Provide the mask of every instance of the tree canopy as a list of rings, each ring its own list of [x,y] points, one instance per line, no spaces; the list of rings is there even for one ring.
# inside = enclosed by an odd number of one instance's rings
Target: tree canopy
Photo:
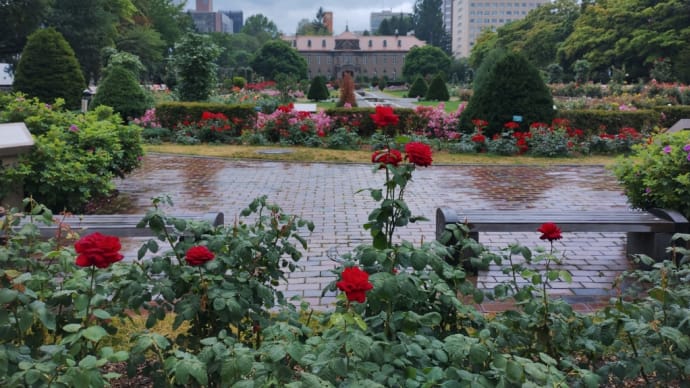
[[[306,79],[307,75],[307,64],[305,59],[293,48],[287,42],[280,40],[272,40],[265,43],[251,62],[251,66],[256,73],[270,80],[275,80],[279,74],[284,74],[300,80]]]
[[[486,53],[494,48],[502,48],[511,51],[519,50],[534,64],[544,71],[552,64],[558,64],[572,80],[575,63],[584,59],[589,63],[592,79],[596,81],[608,81],[616,70],[629,74],[627,81],[632,82],[649,77],[655,62],[662,58],[671,63],[673,76],[679,81],[690,82],[690,48],[687,44],[690,38],[690,1],[684,0],[653,1],[647,0],[614,0],[579,2],[575,0],[557,0],[534,9],[524,18],[499,27],[495,32],[487,30],[476,41],[469,60],[476,69]]]
[[[241,32],[257,38],[261,44],[273,39],[277,39],[281,36],[275,23],[262,14],[257,14],[248,17],[245,21],[243,26]]]
[[[446,30],[443,22],[442,5],[442,0],[416,0],[414,8],[413,16],[415,36],[429,44],[441,48],[445,53],[450,53],[450,37]]]
[[[419,75],[425,77],[434,75],[442,71],[447,73],[451,63],[450,58],[438,47],[428,45],[420,47],[413,47],[405,57],[402,71],[404,78],[411,82]]]

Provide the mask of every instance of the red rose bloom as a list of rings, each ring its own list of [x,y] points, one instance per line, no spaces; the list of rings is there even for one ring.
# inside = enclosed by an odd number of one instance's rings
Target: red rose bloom
[[[432,161],[432,153],[431,148],[427,145],[423,143],[417,142],[410,142],[405,145],[406,158],[412,163],[418,166],[425,167],[431,165]]]
[[[356,301],[360,303],[364,303],[366,299],[366,292],[372,289],[373,285],[368,280],[369,274],[357,267],[345,268],[341,275],[341,281],[337,282],[336,285],[341,291],[345,292],[348,301]]]
[[[372,163],[385,164],[390,164],[396,166],[403,160],[402,155],[400,151],[396,149],[384,149],[375,151],[372,155]],[[384,169],[384,166],[380,167]]]
[[[113,263],[122,260],[124,256],[119,253],[121,246],[119,237],[104,235],[97,232],[83,237],[75,243],[75,249],[78,254],[76,261],[76,265],[83,267],[95,266],[99,268],[106,268]]]
[[[399,121],[399,117],[393,113],[393,108],[389,106],[379,106],[381,105],[375,107],[375,114],[370,115],[371,118],[378,127],[385,127],[395,125],[397,125]]]
[[[189,265],[193,266],[197,266],[202,265],[206,262],[212,260],[215,256],[207,247],[203,246],[195,246],[188,249],[186,253],[185,259]]]
[[[548,222],[541,225],[541,226],[537,231],[542,233],[540,239],[544,240],[548,239],[550,241],[558,240],[562,238],[561,233],[561,229],[557,225],[553,223]]]

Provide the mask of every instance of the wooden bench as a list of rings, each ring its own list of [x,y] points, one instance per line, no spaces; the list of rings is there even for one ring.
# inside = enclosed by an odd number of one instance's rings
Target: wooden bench
[[[440,239],[447,224],[466,223],[470,230],[470,237],[479,242],[480,232],[535,232],[544,222],[552,222],[558,225],[562,232],[623,232],[627,234],[626,255],[645,254],[658,260],[666,257],[666,248],[670,246],[671,236],[675,233],[687,233],[690,227],[687,219],[681,214],[675,211],[662,209],[651,209],[647,211],[619,210],[597,211],[573,211],[551,210],[529,211],[464,210],[459,212],[447,207],[441,207],[436,210],[436,239]]]
[[[38,222],[35,223],[39,230],[43,238],[48,238],[55,237],[59,226],[66,227],[81,234],[87,234],[98,232],[103,234],[121,237],[154,237],[155,235],[150,228],[139,226],[145,214],[116,214],[114,215],[73,215],[62,218],[56,215],[56,223],[48,225]],[[221,212],[208,212],[210,213],[198,214],[167,215],[172,218],[182,219],[186,221],[204,221],[215,227],[224,225],[224,214]],[[26,218],[20,222],[19,227],[30,221]],[[0,216],[0,225],[2,225],[4,220]]]

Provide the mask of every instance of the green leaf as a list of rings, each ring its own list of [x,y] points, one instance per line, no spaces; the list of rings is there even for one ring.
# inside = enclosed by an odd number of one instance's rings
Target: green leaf
[[[75,333],[81,329],[81,324],[68,324],[64,326],[63,325],[63,330],[68,333]]]
[[[93,315],[100,319],[110,319],[111,317],[111,315],[106,311],[101,309],[97,309],[93,311]]]
[[[522,382],[524,378],[524,371],[522,366],[518,363],[513,360],[508,360],[506,366],[506,376],[508,380],[512,383],[517,384]]]
[[[562,270],[560,271],[559,272],[560,278],[564,281],[570,283],[572,282],[572,277],[571,273],[567,270]]]
[[[78,364],[80,368],[87,369],[92,369],[96,367],[97,363],[97,358],[91,355],[88,355],[82,359]]]
[[[12,302],[16,299],[18,292],[15,290],[6,288],[2,288],[1,290],[0,288],[0,304],[2,305],[7,304]]]
[[[82,332],[82,336],[87,339],[93,342],[97,342],[99,341],[104,337],[108,335],[108,333],[102,327],[98,326],[90,326]]]

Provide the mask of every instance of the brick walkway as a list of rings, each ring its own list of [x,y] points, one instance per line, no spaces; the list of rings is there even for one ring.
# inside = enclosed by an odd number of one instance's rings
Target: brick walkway
[[[303,270],[292,274],[283,286],[287,295],[301,295],[313,305],[328,306],[334,299],[332,293],[320,298],[322,289],[334,279],[330,271],[336,264],[329,256],[350,252],[359,244],[371,242],[368,233],[362,227],[374,205],[367,192],[356,193],[362,188],[382,188],[384,172],[374,173],[370,164],[287,163],[160,155],[147,155],[141,168],[116,185],[122,195],[129,197],[132,212],[142,212],[149,208],[151,197],[168,193],[176,206],[171,212],[223,211],[228,224],[256,197],[263,195],[286,211],[314,222],[316,229],[307,239],[309,247],[301,264]],[[625,197],[612,174],[600,166],[437,166],[416,169],[405,198],[414,215],[427,217],[430,221],[413,224],[398,231],[400,238],[416,243],[435,239],[434,210],[441,205],[459,209],[562,209],[571,211],[619,208],[628,208]],[[624,234],[568,233],[555,246],[565,257],[563,268],[571,271],[573,283],[554,283],[550,292],[565,298],[582,310],[593,308],[610,294],[612,282],[620,271],[627,269],[630,263],[624,256]],[[530,247],[544,245],[536,233],[497,234],[488,233],[481,235],[481,242],[493,249],[499,249],[517,241]],[[507,278],[497,267],[479,274],[477,286],[487,289]],[[139,242],[125,242],[128,254],[134,255]],[[505,306],[486,304],[483,308],[487,311]]]

